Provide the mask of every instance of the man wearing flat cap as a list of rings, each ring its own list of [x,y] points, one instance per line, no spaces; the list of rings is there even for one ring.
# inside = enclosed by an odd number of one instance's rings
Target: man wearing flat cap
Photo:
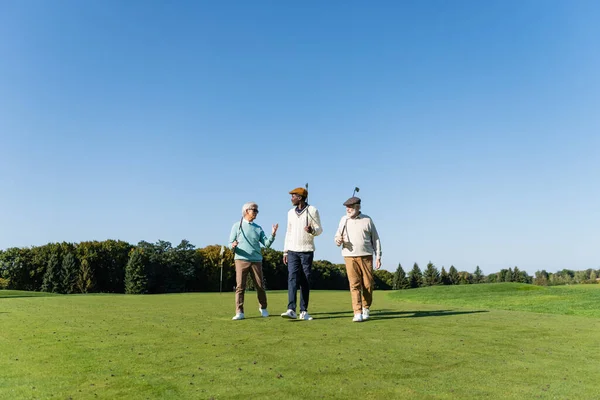
[[[313,320],[308,311],[311,273],[314,254],[314,238],[322,233],[320,218],[317,208],[307,203],[308,191],[300,187],[290,191],[293,208],[289,210],[286,235],[285,239],[283,261],[288,267],[288,302],[287,311],[280,315],[285,318],[305,320]],[[296,305],[298,287],[300,291],[300,316],[296,315]]]
[[[361,322],[369,318],[374,283],[373,274],[373,253],[376,257],[376,270],[381,268],[381,243],[375,225],[370,217],[361,213],[361,199],[357,197],[352,197],[342,204],[346,207],[346,214],[341,219],[334,239],[337,246],[342,246],[342,254],[344,258],[351,294],[354,313],[353,322]]]

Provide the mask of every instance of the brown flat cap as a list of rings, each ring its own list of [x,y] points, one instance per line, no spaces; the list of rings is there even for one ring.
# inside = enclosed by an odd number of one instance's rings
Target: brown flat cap
[[[361,204],[361,199],[357,197],[352,197],[347,200],[347,201],[343,203],[343,205],[349,207],[359,204]]]
[[[302,196],[303,198],[307,198],[308,194],[308,192],[305,188],[299,187],[298,187],[289,192],[289,194],[296,194]]]

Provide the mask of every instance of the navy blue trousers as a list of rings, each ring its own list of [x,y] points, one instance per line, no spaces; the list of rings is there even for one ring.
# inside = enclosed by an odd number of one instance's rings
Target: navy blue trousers
[[[296,301],[298,288],[300,288],[300,312],[307,311],[309,302],[310,286],[310,281],[314,252],[298,252],[288,251],[288,309],[296,311]]]

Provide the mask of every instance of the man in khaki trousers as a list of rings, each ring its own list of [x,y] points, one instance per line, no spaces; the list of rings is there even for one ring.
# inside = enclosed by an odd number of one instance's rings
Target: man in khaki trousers
[[[373,274],[373,256],[375,252],[376,260],[375,269],[381,269],[381,243],[375,225],[370,217],[361,213],[361,199],[357,197],[352,197],[342,204],[346,207],[346,215],[341,218],[335,237],[336,246],[342,246],[342,254],[344,258],[351,294],[354,313],[353,322],[361,322],[369,318],[374,283]]]

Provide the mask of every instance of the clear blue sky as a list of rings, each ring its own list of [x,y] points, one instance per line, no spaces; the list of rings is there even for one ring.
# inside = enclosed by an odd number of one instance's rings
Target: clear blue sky
[[[273,247],[282,250],[289,199],[288,191],[309,181],[310,203],[320,209],[325,233],[316,239],[316,258],[343,262],[332,236],[354,186],[360,186],[364,212],[374,219],[382,239],[384,268],[393,271],[400,262],[407,271],[416,261],[423,269],[427,262],[472,272],[478,264],[486,274],[516,265],[525,271],[599,268],[600,180],[600,4],[593,1],[222,1],[77,1],[0,1],[0,248],[42,245],[49,242],[120,239],[128,242],[189,239],[196,247],[225,243],[245,201],[258,201],[261,211],[257,222],[267,230],[276,221],[283,227]]]

